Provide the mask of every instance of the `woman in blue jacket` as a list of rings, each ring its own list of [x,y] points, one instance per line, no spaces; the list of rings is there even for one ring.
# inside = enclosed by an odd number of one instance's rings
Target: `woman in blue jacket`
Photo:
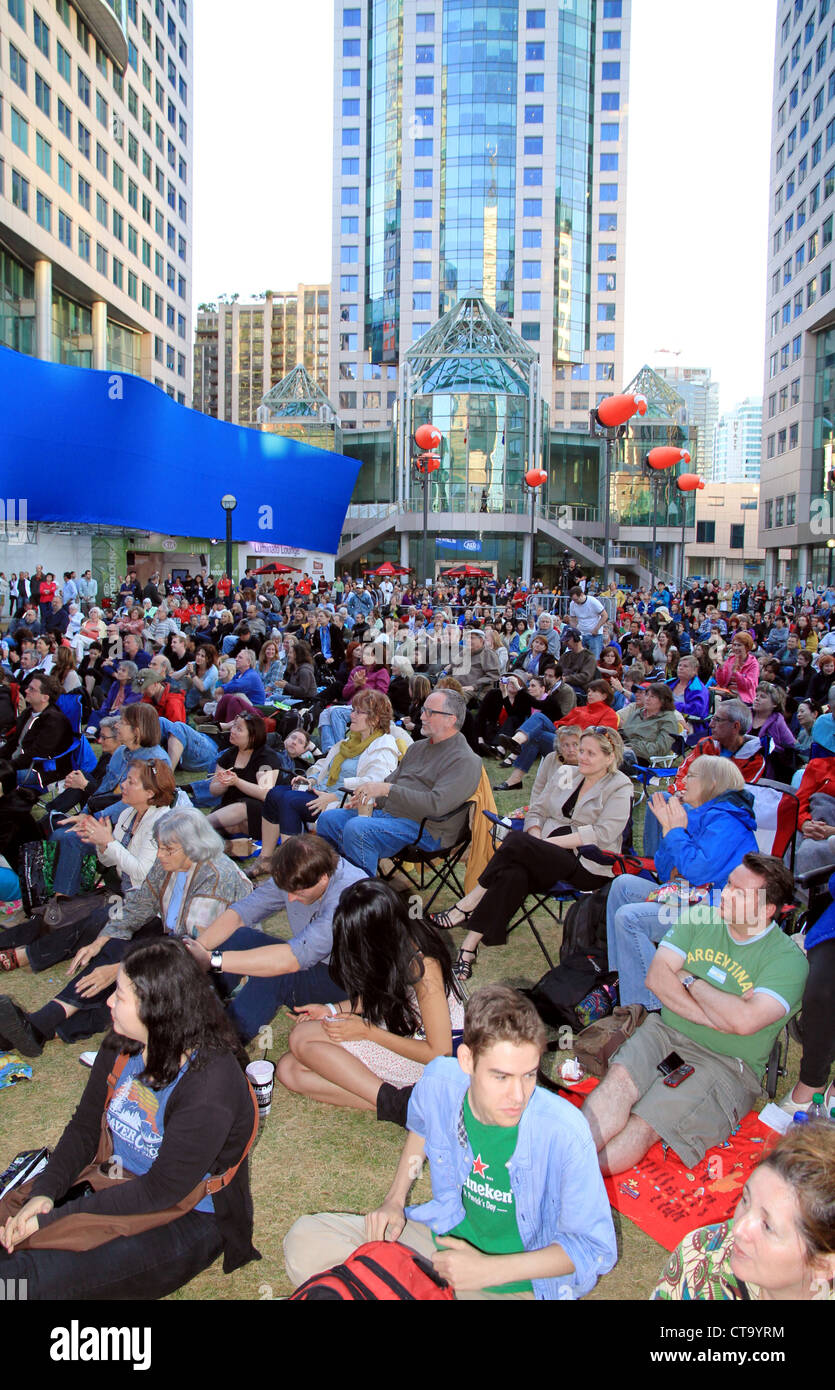
[[[692,746],[709,731],[709,713],[710,699],[708,690],[699,677],[697,659],[692,656],[682,656],[679,660],[675,676],[666,682],[673,692],[676,710],[683,714],[693,728],[686,740],[687,746]]]
[[[649,1009],[660,1009],[660,1002],[643,984],[657,944],[675,920],[676,913],[708,896],[697,889],[721,889],[746,853],[757,852],[753,798],[731,759],[706,755],[693,761],[685,782],[683,802],[658,792],[649,803],[661,826],[661,839],[654,858],[659,884],[625,874],[614,880],[607,901],[608,968],[618,971],[620,1002],[624,1005],[638,1003]]]

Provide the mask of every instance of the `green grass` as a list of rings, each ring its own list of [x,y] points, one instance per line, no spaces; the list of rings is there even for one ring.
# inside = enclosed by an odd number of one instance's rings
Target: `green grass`
[[[272,1110],[251,1160],[252,1186],[255,1209],[255,1243],[263,1259],[225,1277],[219,1262],[172,1297],[179,1299],[258,1299],[283,1296],[292,1291],[284,1271],[281,1241],[297,1215],[322,1210],[368,1211],[379,1204],[393,1175],[402,1145],[402,1131],[389,1124],[379,1124],[370,1113],[339,1110],[293,1095],[276,1086]],[[41,1058],[32,1061],[33,1079],[0,1092],[0,1167],[19,1150],[56,1143],[83,1090],[88,1074],[75,1060],[82,1051],[96,1047],[96,1038],[77,1044],[49,1043]],[[589,1298],[595,1300],[647,1299],[666,1260],[666,1251],[632,1223],[614,1212],[619,1258],[615,1270],[600,1280]],[[514,932],[506,946],[481,951],[470,987],[496,980],[535,982],[547,967],[530,931]],[[41,1007],[67,981],[65,964],[37,976],[20,970],[0,982],[26,1009]],[[528,802],[534,773],[529,774],[522,789],[496,794],[497,808],[502,815]],[[267,1055],[275,1061],[285,1052],[291,1019],[281,1012],[273,1022],[273,1041]],[[544,913],[538,924],[552,956],[556,958],[561,932]],[[782,1088],[797,1080],[800,1049],[790,1044],[789,1075]],[[276,915],[264,929],[281,935],[283,918]],[[637,808],[635,836],[640,845],[644,807]],[[411,1200],[421,1200],[430,1190],[425,1176]],[[465,932],[461,928],[451,934],[455,951]],[[454,897],[445,893],[435,906],[450,906]],[[501,781],[497,765],[488,766],[492,781]]]

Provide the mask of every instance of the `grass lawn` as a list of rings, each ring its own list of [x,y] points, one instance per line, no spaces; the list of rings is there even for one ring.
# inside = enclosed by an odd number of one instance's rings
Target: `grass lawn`
[[[257,1299],[283,1296],[292,1291],[283,1266],[282,1239],[297,1216],[321,1210],[368,1211],[380,1203],[394,1172],[403,1141],[403,1131],[389,1124],[379,1124],[370,1113],[338,1110],[291,1094],[276,1086],[272,1110],[251,1161],[255,1217],[255,1243],[263,1258],[227,1277],[219,1262],[172,1297],[178,1299]],[[32,1061],[33,1082],[22,1082],[0,1093],[0,1171],[18,1150],[55,1143],[81,1094],[88,1072],[75,1061],[80,1053],[97,1045],[94,1039],[77,1044],[48,1043],[41,1058]],[[613,1272],[601,1279],[589,1298],[604,1300],[647,1299],[666,1260],[666,1250],[615,1213],[619,1260]],[[536,981],[547,965],[529,931],[514,933],[505,947],[481,951],[470,987],[493,980]],[[65,964],[35,977],[24,970],[3,978],[0,989],[11,992],[25,1008],[38,1008],[66,982]],[[496,795],[498,810],[504,814],[527,802],[533,782],[533,771],[521,789]],[[291,1021],[283,1012],[273,1021],[273,1041],[267,1055],[276,1061],[285,1050]],[[560,931],[543,915],[541,928],[553,957],[558,951]],[[797,1080],[800,1049],[792,1042],[789,1054],[789,1081]],[[426,1176],[414,1190],[412,1200],[422,1200],[430,1191]],[[279,936],[283,920],[277,915],[265,927]],[[643,807],[636,815],[636,837],[640,843]],[[452,933],[455,951],[464,934],[461,928]],[[436,906],[449,906],[453,900],[448,894]],[[497,766],[491,780],[501,781]]]

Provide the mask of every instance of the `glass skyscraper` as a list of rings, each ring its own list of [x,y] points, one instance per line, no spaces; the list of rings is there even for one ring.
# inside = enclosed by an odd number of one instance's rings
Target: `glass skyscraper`
[[[543,395],[555,429],[587,429],[589,407],[622,385],[623,270],[630,0],[454,0],[336,0],[335,128],[331,389],[346,430],[386,426],[396,398],[399,367],[409,347],[462,298],[477,294],[539,354]]]

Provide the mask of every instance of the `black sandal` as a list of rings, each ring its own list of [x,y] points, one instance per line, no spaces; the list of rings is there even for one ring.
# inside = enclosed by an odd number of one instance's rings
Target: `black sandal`
[[[461,925],[472,915],[472,910],[465,912],[459,908],[450,909],[450,911],[454,910],[462,913],[462,922],[453,922],[450,917],[450,912],[444,911],[427,914],[427,920],[434,926],[442,930],[452,930]]]
[[[457,960],[452,969],[453,974],[458,981],[463,982],[467,981],[472,977],[474,965],[478,955],[478,946],[473,950],[469,950],[462,947],[459,951]]]

